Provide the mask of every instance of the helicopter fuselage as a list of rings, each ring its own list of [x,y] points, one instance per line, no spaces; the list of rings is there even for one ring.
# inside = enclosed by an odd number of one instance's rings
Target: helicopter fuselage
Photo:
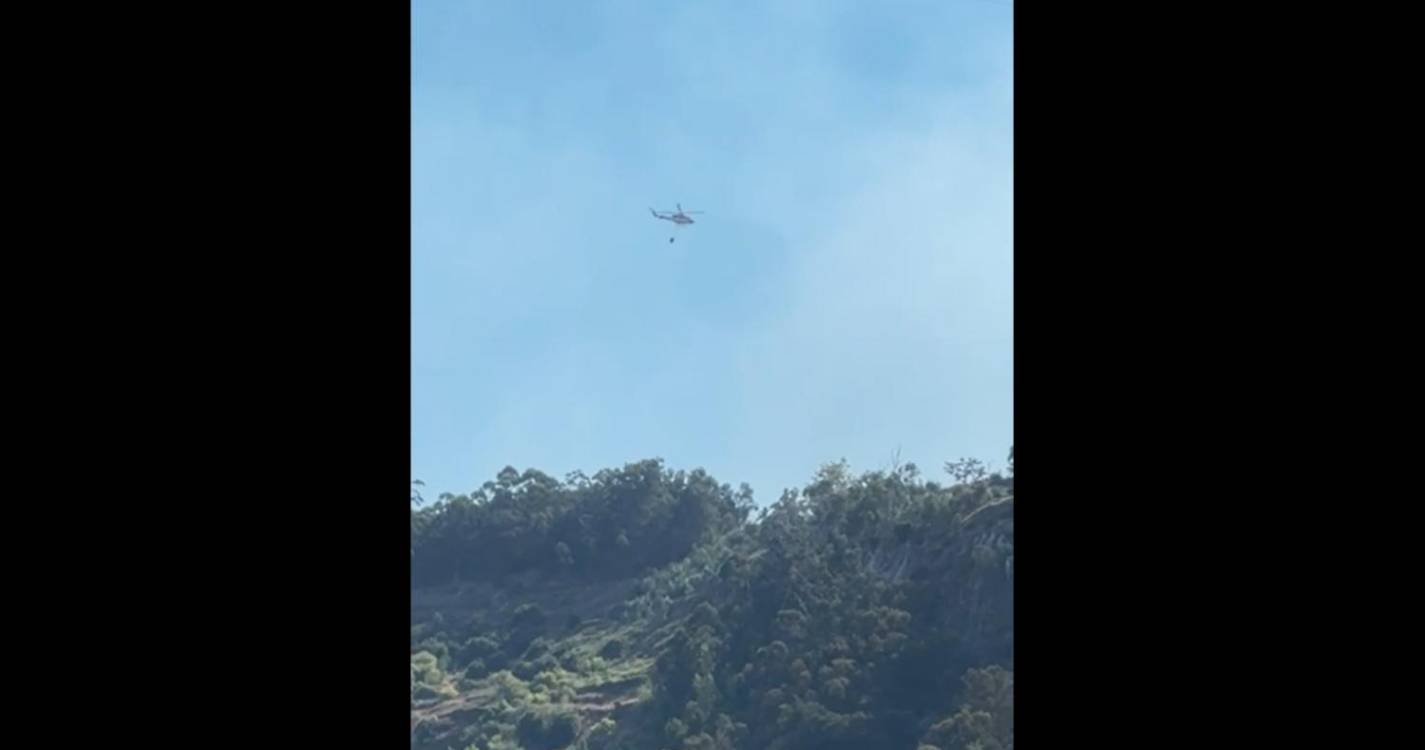
[[[679,207],[677,212],[667,212],[667,214],[663,214],[650,208],[650,212],[654,215],[654,218],[661,218],[661,220],[674,222],[674,224],[693,224],[693,218],[686,214]]]

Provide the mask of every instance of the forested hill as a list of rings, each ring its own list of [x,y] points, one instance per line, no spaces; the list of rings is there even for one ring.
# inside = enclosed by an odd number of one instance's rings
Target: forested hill
[[[471,496],[448,496],[412,511],[412,746],[426,748],[817,750],[880,748],[996,750],[1013,748],[1013,453],[1007,475],[988,474],[974,461],[949,465],[946,482],[930,481],[911,466],[853,476],[843,463],[824,467],[806,487],[755,513],[750,491],[720,484],[703,471],[672,471],[656,460],[560,481],[539,472],[507,469]]]

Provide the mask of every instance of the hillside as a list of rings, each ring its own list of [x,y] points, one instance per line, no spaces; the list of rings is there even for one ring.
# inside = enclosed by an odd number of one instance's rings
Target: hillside
[[[913,466],[852,477],[843,465],[828,465],[806,486],[753,516],[750,492],[721,485],[701,471],[674,473],[655,460],[587,476],[573,475],[561,482],[535,471],[506,470],[471,496],[448,496],[412,513],[412,747],[419,748],[790,750],[871,748],[1010,749],[1013,745],[1013,476],[987,475],[972,463],[949,466],[956,478],[944,485],[923,479]]]

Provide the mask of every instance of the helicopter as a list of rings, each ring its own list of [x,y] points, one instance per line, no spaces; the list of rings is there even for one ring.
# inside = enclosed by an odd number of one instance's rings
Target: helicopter
[[[650,207],[650,211],[655,218],[669,221],[674,223],[677,228],[696,223],[689,215],[705,213],[701,211],[684,211],[679,204],[675,204],[677,208],[676,212],[660,212]],[[670,237],[669,242],[674,242],[675,237]]]

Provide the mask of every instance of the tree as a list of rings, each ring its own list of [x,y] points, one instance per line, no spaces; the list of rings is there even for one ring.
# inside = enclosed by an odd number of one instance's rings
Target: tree
[[[584,586],[619,577],[632,592],[618,607],[618,636],[597,626],[574,630],[563,609],[556,623],[522,596],[461,635],[454,661],[470,677],[494,671],[482,683],[495,686],[481,736],[454,736],[452,746],[519,739],[531,750],[551,740],[559,688],[571,684],[557,668],[607,680],[607,660],[651,656],[653,699],[625,716],[615,738],[611,725],[585,735],[588,750],[640,747],[674,750],[918,748],[925,750],[1010,750],[1012,746],[1012,582],[1003,573],[1013,555],[1013,483],[971,459],[945,464],[958,483],[946,487],[922,479],[910,464],[854,477],[844,463],[827,465],[804,489],[786,492],[753,523],[743,511],[751,493],[716,482],[703,471],[670,471],[654,460],[562,483],[533,471],[506,470],[476,493],[412,512],[413,574],[437,579],[451,571],[478,577],[514,593],[510,574],[538,571],[543,578]],[[413,628],[412,643],[430,650],[412,669],[413,698],[435,694],[421,679],[430,660],[440,670],[442,649],[432,638],[457,645],[452,633]],[[534,681],[532,693],[506,667]],[[976,564],[988,549],[996,565]]]
[[[546,621],[546,616],[538,604],[527,603],[519,606],[514,610],[511,622],[512,626],[517,629],[528,629],[537,630],[543,628]]]
[[[963,677],[964,699],[958,711],[948,718],[934,724],[922,741],[945,750],[1007,750],[1013,746],[1013,672],[998,666],[991,666],[986,668],[968,670]]]
[[[527,750],[554,750],[568,746],[576,738],[578,726],[576,718],[569,713],[559,713],[549,714],[531,711],[522,715],[517,725],[516,734],[521,746]]]
[[[960,484],[982,480],[987,474],[987,470],[983,463],[977,459],[971,458],[962,458],[956,461],[952,461],[945,464],[945,470]]]
[[[621,658],[624,654],[624,642],[618,637],[611,638],[603,645],[598,653],[600,657],[609,660],[615,660]]]

